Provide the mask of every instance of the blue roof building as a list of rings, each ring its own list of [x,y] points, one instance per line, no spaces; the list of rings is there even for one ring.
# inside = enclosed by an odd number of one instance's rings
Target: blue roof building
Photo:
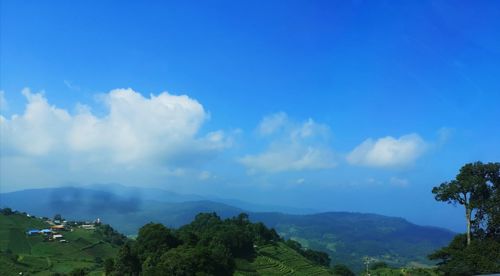
[[[29,235],[33,235],[40,234],[41,232],[40,230],[36,229],[30,229],[32,230],[28,230],[27,233]]]

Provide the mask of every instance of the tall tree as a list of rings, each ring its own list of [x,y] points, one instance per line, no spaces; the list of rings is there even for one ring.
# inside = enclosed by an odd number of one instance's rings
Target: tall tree
[[[489,196],[490,191],[488,186],[489,178],[486,171],[489,164],[484,164],[480,162],[465,164],[453,181],[445,182],[438,186],[433,188],[432,192],[435,196],[436,200],[453,204],[457,203],[464,206],[465,210],[467,245],[470,245],[471,239],[471,233],[472,215],[475,210],[484,205],[485,201]]]

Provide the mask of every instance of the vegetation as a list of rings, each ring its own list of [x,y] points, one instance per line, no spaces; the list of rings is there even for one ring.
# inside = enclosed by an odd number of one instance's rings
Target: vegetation
[[[303,271],[315,272],[324,275],[333,274],[327,269],[317,265],[318,263],[329,266],[329,257],[324,253],[304,249],[298,244],[290,241],[286,244],[293,244],[294,248],[288,247],[273,229],[269,229],[261,223],[251,223],[247,215],[243,213],[235,217],[223,220],[216,213],[199,213],[192,222],[176,230],[169,229],[161,224],[151,223],[144,225],[140,230],[135,242],[126,243],[120,250],[116,259],[106,262],[106,271],[111,275],[158,275],[162,273],[170,275],[249,275],[270,274],[280,275],[284,272]]]
[[[378,215],[342,212],[333,212],[305,215],[296,215],[277,213],[264,213],[248,212],[251,222],[261,221],[267,228],[274,228],[282,238],[296,240],[305,248],[327,253],[334,264],[344,264],[354,271],[359,273],[364,268],[363,257],[370,256],[385,262],[394,267],[406,266],[413,261],[423,265],[435,264],[427,258],[428,254],[448,244],[456,233],[444,229],[415,225],[403,219]],[[178,228],[191,222],[198,213],[215,212],[223,219],[233,217],[244,211],[235,207],[211,201],[199,201],[179,202],[182,198],[176,199],[160,193],[153,202],[143,197],[139,205],[136,200],[106,191],[99,191],[82,188],[70,188],[66,187],[29,190],[0,194],[0,201],[11,207],[46,216],[60,213],[73,219],[84,219],[95,218],[96,214],[104,221],[125,235],[136,235],[139,228],[146,222],[153,220],[173,228]],[[166,199],[178,202],[161,202]]]
[[[429,258],[433,260],[439,260],[438,266],[440,271],[447,275],[470,275],[500,272],[500,163],[492,163],[484,164],[479,162],[464,165],[455,179],[444,183],[433,189],[436,200],[455,204],[459,203],[465,207],[466,225],[466,234],[457,235],[449,245],[431,254]]]
[[[329,256],[325,253],[320,251],[316,251],[311,249],[304,249],[299,242],[290,239],[286,241],[286,244],[297,252],[311,261],[319,265],[328,267],[329,266],[331,261]]]
[[[330,212],[325,213],[306,215],[288,215],[277,213],[256,213],[249,215],[255,220],[260,220],[269,226],[273,226],[283,238],[294,240],[308,248],[328,253],[333,265],[338,264],[345,264],[354,272],[359,273],[364,270],[363,257],[368,256],[384,262],[394,267],[401,267],[408,266],[412,263],[416,266],[429,266],[435,264],[427,259],[427,255],[449,243],[454,236],[453,232],[438,228],[414,225],[403,219],[372,214]]]
[[[67,242],[49,241],[42,235],[28,236],[25,232],[29,229],[43,229],[51,226],[43,220],[5,208],[0,211],[0,275],[17,275],[21,272],[28,274],[46,273],[44,275],[59,274],[81,275],[77,273],[97,273],[103,271],[102,259],[114,257],[120,248],[114,244],[105,241],[106,237],[100,227],[93,231],[76,228],[71,231],[61,232]]]

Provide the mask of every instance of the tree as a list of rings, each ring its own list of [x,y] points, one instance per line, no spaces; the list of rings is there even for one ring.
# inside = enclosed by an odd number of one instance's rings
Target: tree
[[[481,235],[493,238],[500,239],[500,163],[489,163],[484,165],[484,172],[486,179],[486,184],[488,189],[487,193],[489,197],[481,202],[482,203],[478,208],[475,219],[473,223],[473,231],[475,231],[477,236]]]
[[[370,265],[370,269],[373,270],[374,270],[382,268],[388,268],[388,264],[382,261],[378,261]]]
[[[487,183],[488,183],[488,175],[486,171],[487,166],[480,162],[466,164],[462,167],[455,180],[443,183],[439,186],[432,189],[432,193],[435,195],[435,200],[446,202],[450,204],[455,204],[457,203],[464,206],[465,210],[467,246],[471,243],[471,232],[472,214],[475,210],[484,205],[486,197],[488,198],[489,191]]]
[[[77,268],[73,269],[68,275],[71,276],[85,276],[87,274],[87,270],[84,268]]]
[[[460,234],[455,237],[448,246],[440,249],[428,256],[430,260],[440,260],[438,264],[440,272],[441,270],[446,275],[473,275],[494,273],[500,271],[500,242],[491,239],[485,240],[473,240],[470,245],[467,245],[466,240],[466,235]]]
[[[62,216],[59,214],[57,214],[54,216],[54,220],[58,220],[61,221],[62,220]]]
[[[105,275],[109,275],[113,272],[115,264],[114,265],[114,260],[111,258],[107,258],[104,262]]]
[[[432,260],[439,260],[438,269],[446,275],[470,275],[491,273],[500,271],[500,163],[486,163],[478,162],[464,165],[461,169],[455,180],[441,184],[439,187],[434,187],[433,192],[437,200],[464,205],[466,211],[467,233],[456,236],[448,246],[438,250],[428,257]]]
[[[13,213],[12,209],[7,207],[5,208],[3,208],[1,212],[3,214],[7,216],[12,215]]]
[[[131,247],[129,243],[126,243],[120,250],[118,254],[115,266],[115,269],[118,275],[139,275],[141,268],[141,264],[137,255],[133,252]]]
[[[142,262],[150,255],[158,255],[154,257],[159,257],[162,253],[181,244],[181,242],[175,236],[170,229],[161,224],[153,223],[148,223],[142,227],[139,231],[136,241],[135,248]]]
[[[355,274],[345,265],[341,264],[337,264],[333,266],[332,270],[334,274],[334,275],[345,276],[355,276]]]

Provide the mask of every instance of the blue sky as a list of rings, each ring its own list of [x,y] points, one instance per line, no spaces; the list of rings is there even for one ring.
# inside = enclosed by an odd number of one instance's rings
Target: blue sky
[[[500,4],[495,1],[358,1],[213,1],[198,3],[183,1],[170,2],[108,1],[1,1],[0,43],[1,137],[0,187],[3,192],[35,187],[115,182],[137,186],[160,187],[180,192],[217,195],[261,203],[327,210],[359,211],[401,216],[414,222],[463,230],[462,209],[434,202],[430,189],[441,182],[452,179],[463,164],[474,161],[499,161],[500,41]]]

